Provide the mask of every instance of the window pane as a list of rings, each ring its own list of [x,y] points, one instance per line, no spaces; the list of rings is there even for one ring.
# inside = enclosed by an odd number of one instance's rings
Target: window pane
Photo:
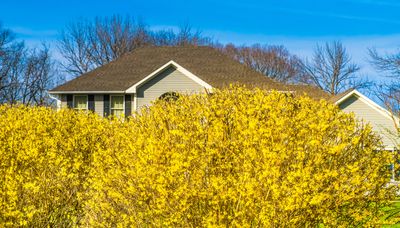
[[[111,108],[114,109],[123,109],[123,96],[112,96],[111,99]]]
[[[87,109],[87,96],[75,96],[75,100],[74,107],[76,109]]]
[[[119,117],[123,115],[124,113],[123,109],[113,109],[112,111],[111,109],[111,114],[117,116],[115,117]]]

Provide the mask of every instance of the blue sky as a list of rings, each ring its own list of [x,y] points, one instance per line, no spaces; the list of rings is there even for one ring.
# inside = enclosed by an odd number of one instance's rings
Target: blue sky
[[[67,1],[43,0],[30,1],[22,0],[2,0],[0,11],[0,19],[4,27],[10,28],[16,32],[19,38],[26,40],[27,44],[34,46],[43,41],[54,43],[63,27],[69,22],[82,18],[92,18],[96,16],[108,16],[114,14],[131,15],[141,19],[154,29],[161,28],[175,28],[186,23],[223,43],[232,42],[238,44],[264,43],[285,45],[291,52],[303,57],[310,57],[316,44],[334,40],[341,40],[346,46],[355,61],[363,67],[362,73],[368,75],[372,78],[378,79],[383,78],[370,67],[367,61],[367,47],[374,47],[383,52],[394,52],[400,47],[400,1],[394,0],[327,0],[323,1],[301,0],[273,0],[257,1],[253,0],[241,1],[214,1],[210,0],[194,1],[157,1],[153,0],[139,1],[117,0],[71,0]]]

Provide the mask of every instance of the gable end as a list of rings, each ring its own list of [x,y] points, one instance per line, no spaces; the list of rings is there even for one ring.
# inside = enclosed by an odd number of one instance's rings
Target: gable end
[[[206,89],[211,90],[212,90],[212,86],[195,75],[172,60],[167,63],[159,68],[155,71],[150,74],[143,79],[132,86],[126,90],[126,93],[137,93],[137,89],[145,83],[158,75],[169,68],[169,67],[173,67],[192,80],[198,84]]]

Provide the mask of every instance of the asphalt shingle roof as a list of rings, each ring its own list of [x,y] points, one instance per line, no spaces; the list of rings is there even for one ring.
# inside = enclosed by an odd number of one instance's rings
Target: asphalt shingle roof
[[[199,46],[169,47],[147,47],[139,48],[127,54],[116,60],[82,75],[51,90],[54,93],[58,92],[77,91],[124,91],[167,63],[172,60],[215,88],[222,88],[230,84],[235,83],[245,84],[250,87],[258,87],[271,90],[304,92],[315,98],[329,98],[326,93],[314,87],[303,85],[287,85],[273,80],[234,60],[223,53],[211,47]]]

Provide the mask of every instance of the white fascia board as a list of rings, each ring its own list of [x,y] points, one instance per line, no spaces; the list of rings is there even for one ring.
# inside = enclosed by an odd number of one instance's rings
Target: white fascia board
[[[115,94],[113,93],[123,94],[126,92],[124,91],[48,91],[49,94]]]
[[[49,94],[49,97],[52,99],[56,100],[57,110],[60,110],[61,108],[61,100],[59,96],[57,95],[53,96],[55,95]]]
[[[212,90],[212,86],[207,83],[189,71],[172,60],[171,60],[150,74],[140,81],[129,88],[124,92],[129,93],[136,93],[138,87],[142,85],[142,84],[151,79],[170,66],[173,66],[179,71],[203,87],[209,90]]]
[[[340,105],[343,101],[347,100],[349,97],[353,95],[356,90],[355,89],[353,90],[347,94],[343,97],[339,99],[339,100],[335,102],[336,105]]]
[[[399,149],[396,147],[384,147],[383,150],[390,151],[396,151]]]

